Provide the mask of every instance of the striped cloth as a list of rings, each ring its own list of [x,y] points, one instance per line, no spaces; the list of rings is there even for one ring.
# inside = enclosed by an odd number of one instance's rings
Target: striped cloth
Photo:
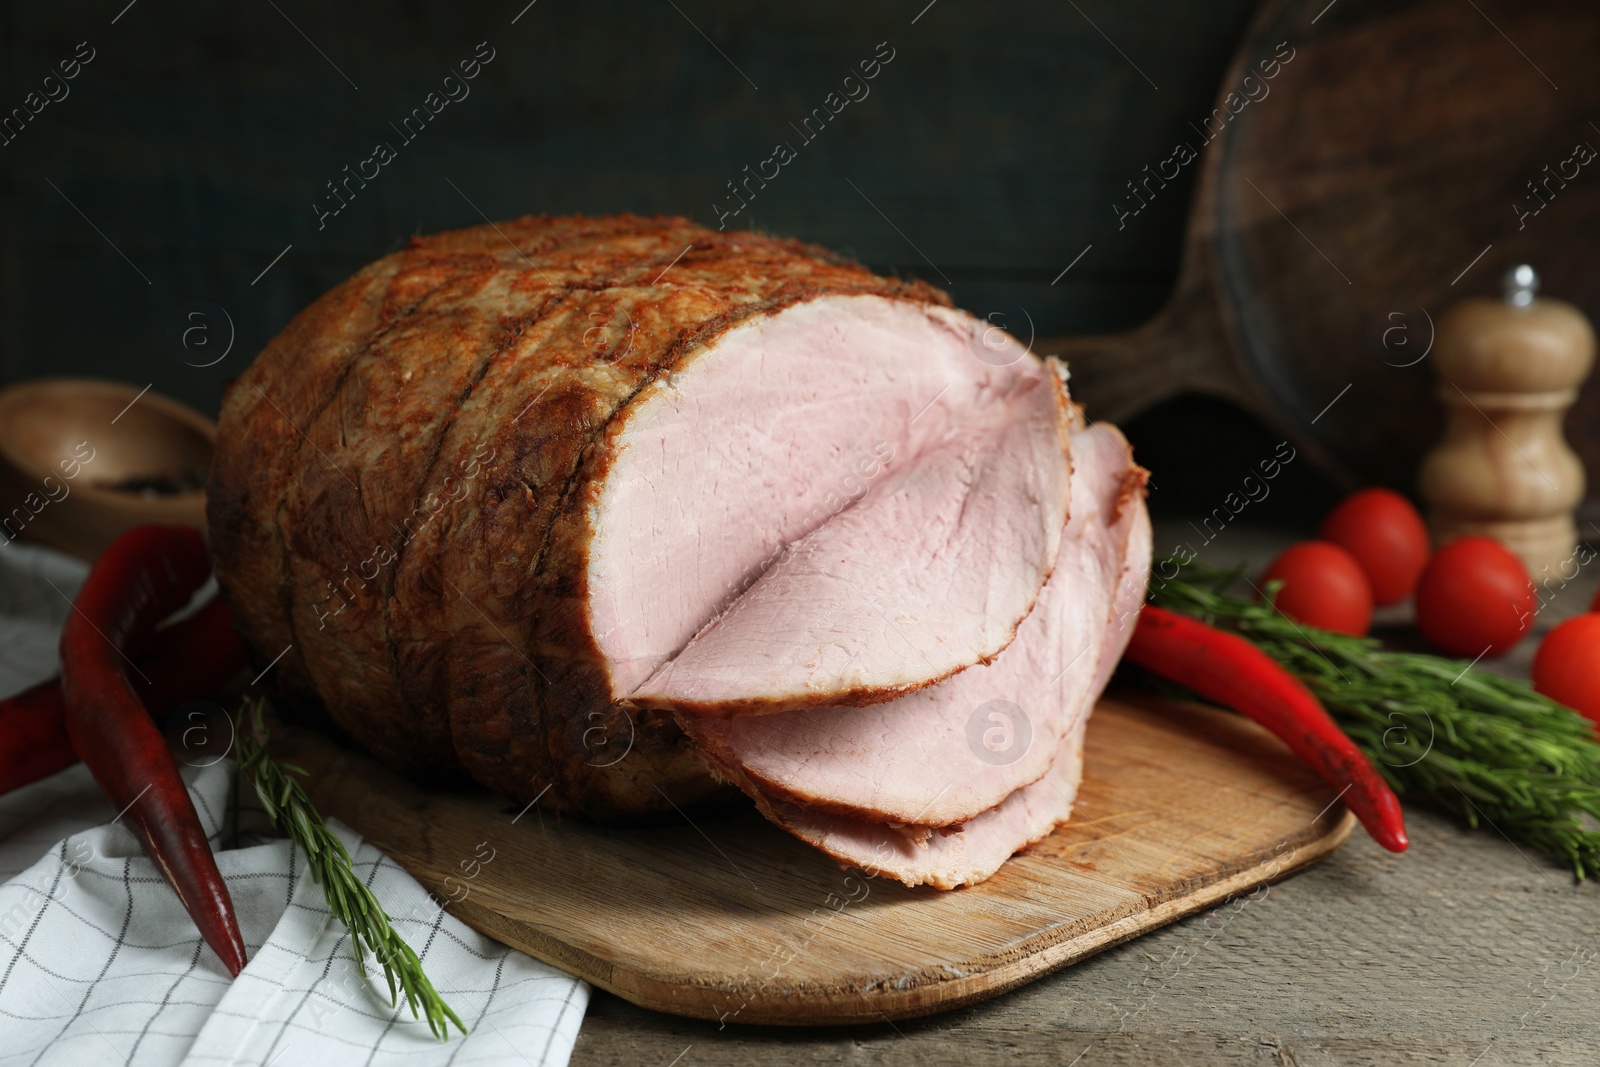
[[[108,1063],[141,1064],[406,1065],[530,1064],[540,1067],[567,1064],[588,1001],[587,985],[472,931],[434,906],[420,884],[352,830],[332,822],[353,858],[355,872],[373,890],[445,999],[471,1031],[441,1043],[403,1005],[391,1007],[382,973],[369,956],[367,977],[360,976],[348,933],[331,915],[296,846],[266,835],[261,813],[235,801],[232,761],[183,769],[230,890],[251,961],[232,981],[141,848],[81,765],[0,798],[0,1065]],[[84,568],[54,553],[8,544],[0,549],[0,693],[12,693],[55,671],[55,638]]]

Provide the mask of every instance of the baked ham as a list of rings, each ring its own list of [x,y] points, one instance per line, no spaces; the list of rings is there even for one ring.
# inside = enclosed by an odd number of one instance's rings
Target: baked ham
[[[285,697],[322,706],[351,737],[390,765],[412,774],[463,771],[512,800],[604,818],[643,816],[748,791],[769,818],[842,860],[941,887],[975,881],[1067,816],[1081,763],[1082,723],[1121,649],[1118,616],[1138,610],[1150,553],[1139,472],[1114,428],[1085,429],[1066,396],[1063,373],[922,283],[882,278],[820,249],[759,234],[711,231],[679,218],[533,218],[417,239],[323,296],[277,336],[225,396],[207,511],[219,579],[240,630]],[[978,696],[1026,707],[1033,739],[1017,760],[965,766],[967,720]]]

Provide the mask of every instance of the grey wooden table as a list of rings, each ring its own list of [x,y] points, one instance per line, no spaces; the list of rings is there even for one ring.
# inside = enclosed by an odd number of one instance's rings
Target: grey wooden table
[[[1512,844],[1491,827],[1472,833],[1424,810],[1407,811],[1413,845],[1403,856],[1388,855],[1359,832],[1328,861],[1283,883],[1134,940],[993,1001],[926,1019],[856,1028],[726,1028],[642,1010],[597,990],[573,1055],[574,1067],[606,1064],[685,1067],[710,1064],[1114,1064],[1274,1064],[1325,1067],[1365,1064],[1600,1064],[1600,888]],[[1282,537],[1239,529],[1206,550],[1206,561],[1222,564],[1235,557],[1265,562]],[[1538,628],[1586,608],[1600,580],[1600,563],[1552,596]],[[1529,640],[1497,668],[1525,672],[1535,643]],[[1158,550],[1177,539],[1177,531],[1158,530]]]

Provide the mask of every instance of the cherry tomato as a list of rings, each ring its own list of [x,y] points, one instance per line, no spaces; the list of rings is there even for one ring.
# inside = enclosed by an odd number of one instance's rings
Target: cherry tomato
[[[1428,641],[1445,652],[1463,657],[1498,656],[1516,645],[1532,625],[1537,606],[1533,586],[1521,561],[1500,543],[1488,537],[1472,535],[1458,538],[1438,550],[1424,571],[1415,591],[1417,624]]]
[[[1534,688],[1545,696],[1574,709],[1600,725],[1600,614],[1589,613],[1566,620],[1552,630],[1543,640],[1536,653],[1532,669]]]
[[[1429,536],[1421,516],[1408,499],[1393,490],[1382,488],[1368,488],[1346,497],[1326,518],[1319,532],[1320,539],[1342,546],[1353,555],[1366,573],[1371,585],[1375,604],[1386,605],[1400,602],[1411,594],[1430,557]]]
[[[1356,558],[1340,546],[1324,541],[1307,541],[1292,546],[1278,556],[1263,575],[1262,584],[1279,579],[1284,583],[1276,595],[1275,604],[1286,616],[1314,627],[1354,635],[1365,635],[1370,622],[1373,601],[1369,580]]]

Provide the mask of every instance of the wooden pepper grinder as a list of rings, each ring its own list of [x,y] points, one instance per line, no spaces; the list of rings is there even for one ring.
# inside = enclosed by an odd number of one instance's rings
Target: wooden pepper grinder
[[[1430,508],[1429,521],[1436,546],[1467,533],[1497,538],[1521,558],[1536,583],[1571,570],[1578,535],[1572,513],[1585,494],[1585,471],[1564,438],[1562,422],[1592,366],[1595,344],[1594,330],[1581,312],[1566,302],[1537,295],[1539,280],[1532,267],[1521,264],[1505,274],[1503,300],[1472,298],[1455,305],[1439,322],[1436,358],[1440,397],[1447,409],[1447,433],[1422,464],[1418,485]]]

